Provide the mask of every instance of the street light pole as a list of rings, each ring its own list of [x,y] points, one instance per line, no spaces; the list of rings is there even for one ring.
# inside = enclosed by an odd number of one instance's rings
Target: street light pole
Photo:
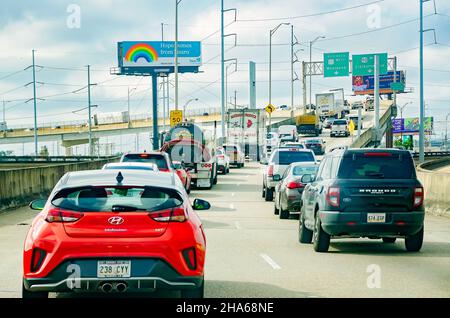
[[[273,29],[270,30],[269,41],[269,104],[273,103],[272,102],[272,37],[279,28],[283,25],[290,25],[290,23],[281,23]]]
[[[309,95],[309,105],[311,109],[312,107],[312,69],[313,71],[312,64],[312,47],[315,42],[320,39],[324,39],[326,37],[324,36],[318,36],[312,41],[310,41],[309,54],[310,52],[309,60],[309,64],[310,70],[309,74],[310,76]],[[306,105],[305,106],[306,108]]]
[[[175,36],[174,55],[175,59],[174,64],[175,84],[175,110],[178,110],[178,7],[179,3],[183,0],[175,0],[176,7],[175,10]]]
[[[89,139],[89,156],[93,156],[92,151],[93,147],[92,140],[92,130],[91,111],[91,92],[90,87],[91,89],[90,76],[90,65],[87,65],[88,77],[88,119]]]
[[[186,108],[190,103],[194,101],[198,101],[198,98],[194,98],[189,100],[184,104],[183,108],[183,112],[184,120],[188,119],[187,118],[186,115]]]
[[[35,156],[38,156],[38,136],[37,129],[38,131],[37,122],[37,110],[36,89],[36,84],[35,57],[35,50],[32,50],[32,60],[33,86],[33,95],[34,115],[34,138]]]

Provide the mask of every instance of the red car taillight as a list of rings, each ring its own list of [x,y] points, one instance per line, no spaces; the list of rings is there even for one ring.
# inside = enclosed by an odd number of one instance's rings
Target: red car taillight
[[[169,172],[169,169],[164,168],[160,168],[159,171],[162,172]]]
[[[161,211],[153,212],[149,213],[148,215],[154,220],[158,222],[183,222],[187,220],[187,217],[184,208],[180,207],[177,208],[169,209]]]
[[[330,187],[327,192],[326,196],[326,200],[329,205],[335,207],[339,207],[340,201],[340,191],[339,187]]]
[[[189,269],[194,270],[198,267],[197,266],[196,252],[194,247],[192,247],[182,251],[182,254],[187,265]]]
[[[218,155],[217,157],[221,159],[224,159],[225,158],[224,155]]]
[[[268,175],[269,177],[273,177],[274,170],[274,166],[273,165],[269,165],[268,168]]]
[[[43,250],[38,248],[35,248],[33,251],[32,255],[31,264],[31,269],[30,267],[31,272],[35,272],[39,270],[42,265],[46,255],[46,251]]]
[[[293,189],[304,188],[305,186],[306,185],[302,183],[297,181],[291,181],[293,182],[289,182],[286,187],[289,189]]]
[[[83,217],[84,215],[83,213],[74,211],[67,211],[56,208],[54,208],[49,210],[46,216],[45,220],[50,223],[72,223],[77,221]]]
[[[414,208],[421,207],[424,201],[424,194],[423,187],[415,187],[414,190],[414,199],[413,204]]]

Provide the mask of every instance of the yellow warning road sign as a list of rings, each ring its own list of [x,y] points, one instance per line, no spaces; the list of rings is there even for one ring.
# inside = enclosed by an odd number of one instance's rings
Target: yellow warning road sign
[[[266,112],[270,114],[275,111],[276,107],[271,104],[267,105],[265,108]]]
[[[183,116],[183,112],[180,110],[174,110],[170,111],[170,123],[171,127],[175,126],[181,123],[182,123]]]

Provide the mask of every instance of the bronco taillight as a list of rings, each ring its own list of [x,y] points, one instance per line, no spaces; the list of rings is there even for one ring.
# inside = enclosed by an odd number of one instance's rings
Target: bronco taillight
[[[335,207],[339,207],[340,201],[340,191],[339,187],[330,187],[327,192],[326,196],[326,200],[329,205]]]
[[[153,212],[149,213],[148,215],[154,220],[158,222],[183,222],[187,220],[187,216],[183,207],[176,207],[178,208],[169,209],[161,211]]]
[[[42,265],[46,255],[46,251],[43,250],[38,248],[35,248],[33,251],[32,255],[31,264],[31,272],[36,272],[39,270]]]
[[[414,200],[413,204],[414,208],[421,207],[424,201],[424,192],[423,187],[415,187],[414,190]]]
[[[53,208],[48,211],[45,220],[50,223],[72,223],[77,221],[83,217],[84,215],[83,213],[74,211],[68,211],[57,208]]]

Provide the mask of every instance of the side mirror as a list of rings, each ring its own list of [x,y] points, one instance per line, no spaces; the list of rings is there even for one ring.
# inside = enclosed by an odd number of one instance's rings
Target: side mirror
[[[209,210],[211,208],[211,204],[207,201],[199,199],[195,199],[193,205],[193,209],[198,211],[205,210]]]
[[[47,200],[43,199],[38,199],[33,201],[29,204],[29,208],[31,208],[33,210],[38,210],[40,211],[44,209],[45,205]]]
[[[281,181],[282,178],[281,177],[279,174],[277,174],[273,176],[273,181],[278,181],[276,182]]]
[[[315,178],[314,176],[309,174],[304,174],[306,175],[303,175],[301,179],[301,183],[306,184],[314,182]]]

